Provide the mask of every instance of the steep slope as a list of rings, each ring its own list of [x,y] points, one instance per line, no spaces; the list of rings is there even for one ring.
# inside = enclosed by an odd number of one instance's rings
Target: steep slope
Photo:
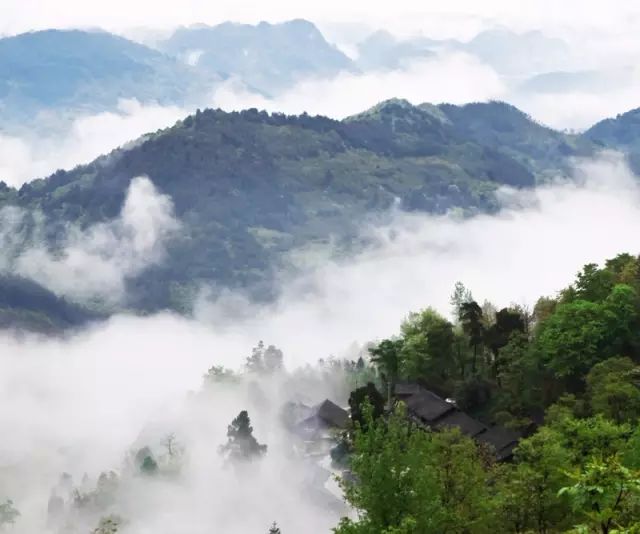
[[[604,148],[620,150],[628,154],[629,161],[632,168],[636,173],[640,173],[640,107],[629,111],[614,118],[606,119],[596,124],[584,133],[584,137]]]
[[[239,77],[245,84],[268,95],[274,94],[290,86],[301,78],[311,76],[332,76],[343,70],[353,68],[350,59],[326,41],[318,29],[310,22],[303,20],[293,20],[280,24],[261,23],[255,26],[228,22],[213,27],[201,26],[179,29],[167,40],[157,45],[166,52],[185,59],[210,72],[219,72]]]
[[[170,245],[168,261],[130,282],[131,307],[150,310],[168,306],[179,309],[188,307],[189,300],[200,283],[246,288],[265,298],[273,294],[273,270],[287,263],[289,252],[313,245],[326,246],[331,238],[340,246],[349,246],[361,221],[385,212],[398,199],[404,209],[441,213],[456,207],[466,211],[493,210],[496,206],[492,191],[504,184],[520,187],[533,186],[541,175],[553,168],[562,173],[562,155],[576,154],[573,138],[536,125],[517,109],[499,104],[481,104],[459,108],[452,106],[414,106],[403,100],[392,100],[342,122],[321,117],[273,115],[252,110],[236,113],[208,110],[196,113],[168,129],[146,136],[131,148],[118,150],[87,165],[24,185],[18,192],[5,187],[0,203],[41,209],[48,218],[52,241],[61,222],[73,221],[83,226],[117,216],[132,176],[148,175],[162,192],[170,195],[184,227],[182,235]],[[502,119],[492,119],[498,106]]]
[[[578,156],[590,154],[592,147],[591,142],[579,136],[572,136],[556,131],[537,123],[530,117],[513,106],[502,102],[476,103],[459,106],[444,104],[438,107],[450,121],[457,134],[462,137],[491,148],[509,156],[537,174],[539,180],[554,176],[558,169],[566,168],[568,156]],[[509,181],[505,176],[502,181]]]
[[[0,329],[8,328],[46,333],[49,334],[59,332],[69,328],[78,327],[90,321],[99,319],[100,315],[60,298],[41,286],[26,279],[5,274],[0,276]]]
[[[178,61],[149,48],[105,32],[46,30],[0,39],[0,118],[7,123],[29,120],[37,113],[50,110],[98,111],[114,107],[119,98],[134,98],[145,102],[152,101],[164,104],[181,104],[205,88],[205,80],[192,69]]]

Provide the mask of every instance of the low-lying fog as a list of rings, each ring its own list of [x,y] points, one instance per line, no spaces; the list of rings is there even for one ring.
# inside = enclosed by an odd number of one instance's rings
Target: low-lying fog
[[[134,534],[265,533],[275,519],[285,533],[323,533],[336,523],[339,512],[325,505],[324,496],[302,491],[317,474],[317,466],[291,457],[291,437],[280,427],[279,407],[291,398],[312,404],[329,397],[344,405],[347,392],[340,372],[316,365],[320,357],[356,358],[367,342],[394,334],[407,312],[431,306],[448,315],[450,294],[455,282],[461,279],[479,300],[489,299],[500,307],[513,302],[532,306],[538,296],[551,294],[569,283],[583,263],[600,261],[624,251],[639,252],[640,188],[620,155],[604,153],[599,159],[576,162],[574,182],[556,183],[531,192],[503,190],[503,210],[495,216],[483,215],[468,219],[397,212],[386,227],[362,228],[377,244],[353,257],[328,262],[295,279],[284,280],[280,301],[269,307],[254,306],[241,295],[227,295],[214,303],[203,296],[196,307],[195,320],[164,314],[144,318],[121,315],[64,339],[0,336],[0,501],[10,497],[22,514],[12,531],[23,534],[46,532],[47,502],[63,471],[73,476],[73,484],[94,488],[99,472],[113,470],[122,477],[113,508],[128,521],[121,532]],[[106,260],[117,284],[145,266],[120,260],[138,249],[152,261],[162,261],[162,243],[167,231],[180,231],[168,199],[157,193],[150,178],[134,180],[120,219],[82,233],[72,231],[68,251],[76,251],[74,271],[90,296],[100,291],[100,279],[83,276]],[[283,349],[287,374],[262,379],[249,378],[235,386],[216,385],[203,389],[203,376],[213,364],[239,370],[259,339]],[[239,471],[225,464],[217,450],[226,440],[227,426],[242,408],[249,410],[257,439],[269,446],[265,458]],[[151,479],[127,475],[125,454],[146,445],[154,451],[162,468],[173,474]],[[59,281],[69,271],[54,258],[44,258],[38,271],[19,270],[61,294],[79,298],[72,285]],[[179,476],[174,473],[166,454],[166,437],[172,433],[183,451]],[[156,217],[136,217],[140,205],[156,207]],[[74,532],[89,532],[94,526],[77,519]],[[106,232],[112,255],[105,260],[101,232]]]

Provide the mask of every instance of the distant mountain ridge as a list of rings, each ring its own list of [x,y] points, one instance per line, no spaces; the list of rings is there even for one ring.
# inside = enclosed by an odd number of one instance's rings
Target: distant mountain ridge
[[[116,109],[119,99],[135,99],[143,103],[178,106],[193,109],[208,102],[216,85],[231,77],[244,83],[248,89],[268,95],[280,92],[304,77],[331,77],[341,71],[354,68],[351,60],[327,41],[312,23],[301,19],[278,24],[261,23],[255,26],[227,23],[212,27],[202,26],[178,29],[170,38],[155,42],[156,49],[104,31],[64,30],[47,30],[26,33],[0,39],[0,131],[9,131],[26,124],[36,126],[46,114],[74,116]]]
[[[33,119],[38,113],[65,110],[93,112],[114,108],[120,98],[135,98],[142,102],[152,101],[161,104],[185,104],[208,86],[211,80],[175,59],[144,46],[105,32],[90,32],[75,30],[47,30],[0,39],[0,118],[6,123]]]
[[[332,77],[344,70],[350,70],[354,68],[351,60],[334,46],[328,43],[314,24],[301,18],[278,24],[262,23],[252,25],[227,22],[214,26],[199,25],[192,27],[179,29],[168,39],[157,44],[160,49],[173,56],[187,58],[192,55],[194,64],[208,71],[237,77],[250,87],[266,95],[272,96],[291,86],[304,77]]]

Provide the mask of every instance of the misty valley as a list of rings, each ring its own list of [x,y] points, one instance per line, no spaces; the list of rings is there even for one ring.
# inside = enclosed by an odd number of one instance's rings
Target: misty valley
[[[275,0],[248,7],[232,1],[152,4],[146,0],[85,3],[5,0],[0,12],[0,534],[632,534],[640,532],[640,153],[638,5],[621,0],[608,7],[571,0],[561,4],[454,0],[444,7],[401,0],[392,6]]]

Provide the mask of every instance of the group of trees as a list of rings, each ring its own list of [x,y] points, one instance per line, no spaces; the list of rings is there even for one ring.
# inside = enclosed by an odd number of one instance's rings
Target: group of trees
[[[457,284],[452,299],[454,321],[450,321],[431,309],[410,315],[402,325],[399,337],[384,340],[371,350],[371,361],[377,367],[389,400],[397,381],[415,382],[456,400],[459,405],[488,424],[498,423],[519,429],[526,437],[519,442],[511,462],[498,464],[489,449],[456,431],[431,432],[415,426],[403,412],[402,403],[385,411],[382,396],[371,387],[357,389],[351,397],[354,425],[348,462],[353,475],[343,482],[346,499],[358,511],[358,519],[344,519],[335,531],[339,534],[418,534],[434,532],[461,533],[640,533],[640,268],[640,259],[624,253],[605,263],[604,267],[585,265],[573,284],[553,298],[541,298],[531,312],[519,305],[496,310],[490,303],[479,304],[462,284]]]
[[[375,418],[370,405],[365,404],[366,427],[356,426],[349,463],[352,475],[342,481],[346,499],[357,512],[357,518],[344,518],[335,530],[336,534],[424,534],[442,532],[465,534],[498,533],[570,533],[627,534],[640,532],[640,431],[625,423],[620,425],[601,416],[579,419],[565,406],[557,405],[548,414],[549,421],[535,433],[519,442],[513,462],[498,464],[489,450],[456,430],[432,432],[417,427],[407,418],[402,404],[386,417]]]
[[[539,418],[543,410],[567,394],[578,396],[592,413],[605,413],[621,422],[630,418],[639,400],[635,381],[638,372],[636,362],[640,361],[640,260],[628,254],[622,254],[606,262],[602,269],[593,264],[586,265],[577,277],[575,283],[560,292],[556,298],[542,297],[531,311],[522,306],[514,305],[497,310],[490,302],[479,304],[462,284],[457,284],[452,298],[453,320],[449,320],[430,308],[410,315],[403,323],[399,337],[384,340],[371,350],[371,360],[378,368],[389,397],[397,380],[422,383],[443,396],[452,397],[467,411],[488,415],[491,421],[525,429]]]

